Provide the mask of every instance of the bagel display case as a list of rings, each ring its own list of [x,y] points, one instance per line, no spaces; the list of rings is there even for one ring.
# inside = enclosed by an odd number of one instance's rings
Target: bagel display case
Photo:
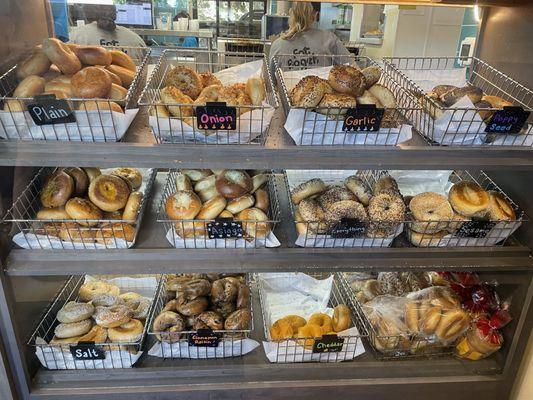
[[[336,274],[320,273],[302,274],[283,273],[279,274],[258,274],[257,283],[261,305],[265,339],[263,345],[266,356],[271,363],[299,363],[310,362],[333,363],[352,360],[365,352],[362,340],[365,331],[350,304],[349,295]],[[338,329],[335,325],[338,307],[343,307],[346,319]],[[323,318],[320,326],[317,317]],[[302,321],[289,322],[291,318]]]
[[[479,58],[473,57],[395,57],[384,59],[384,68],[401,86],[417,97],[422,108],[413,118],[414,126],[427,140],[430,145],[468,146],[514,146],[533,147],[533,91]]]
[[[84,317],[76,318],[79,322],[75,323],[63,323],[58,320],[58,313],[70,304],[78,305],[83,304],[88,300],[81,297],[80,290],[83,286],[95,282],[101,282],[94,277],[88,276],[72,276],[67,279],[64,286],[46,310],[40,321],[33,330],[27,343],[33,350],[42,366],[50,370],[75,370],[131,368],[143,354],[143,345],[145,341],[148,327],[147,322],[155,303],[154,299],[161,280],[161,275],[137,277],[115,277],[105,281],[112,284],[122,292],[127,295],[134,293],[140,295],[139,299],[147,300],[142,311],[137,315],[133,314],[126,317],[129,321],[135,321],[137,326],[127,329],[125,325],[108,324],[104,326],[99,324],[98,307],[90,306],[94,313],[88,320],[79,320]],[[65,337],[74,333],[63,333],[62,338],[58,337],[61,325],[75,325],[89,320],[90,329],[74,337]],[[104,302],[109,301],[108,294],[98,300]],[[118,315],[120,306],[115,306],[114,313]],[[112,301],[120,299],[117,294]],[[95,296],[90,303],[95,303]]]
[[[243,188],[239,194],[220,194],[223,190],[219,184],[220,174],[226,171],[240,173],[241,171],[217,170],[218,176],[209,170],[200,170],[212,174],[194,182],[194,190],[182,190],[184,184],[179,181],[183,175],[187,175],[189,170],[171,170],[167,175],[165,185],[159,201],[157,221],[163,227],[166,239],[175,248],[242,248],[277,247],[281,245],[274,232],[281,215],[277,189],[274,183],[275,174],[268,171],[259,171],[251,179],[246,172],[242,172],[246,180],[258,182],[256,187]],[[185,207],[188,212],[180,214],[175,210],[183,204],[182,195],[191,196],[190,202],[196,204]],[[260,193],[266,200],[259,199]],[[207,186],[201,190],[205,182]],[[230,187],[227,183],[222,186]]]
[[[149,112],[149,124],[158,143],[212,144],[264,144],[271,121],[278,104],[277,96],[274,91],[266,56],[261,53],[237,53],[182,49],[178,50],[165,50],[159,59],[143,91],[139,104]]]
[[[190,299],[191,287],[191,281],[184,284],[179,281],[180,276],[172,276],[166,275],[163,279],[150,320],[148,334],[153,340],[148,355],[168,359],[207,359],[241,357],[254,350],[259,344],[254,340],[250,339],[250,334],[254,329],[253,304],[250,299],[250,288],[251,284],[249,275],[238,277],[242,278],[239,289],[240,293],[235,292],[233,298],[228,301],[228,295],[225,285],[220,285],[219,297],[213,295],[218,282],[222,281],[228,278],[221,278],[210,282],[208,288],[209,292],[199,292],[200,296]],[[197,306],[198,299],[202,300],[207,299],[206,303],[200,306],[203,311],[190,316],[192,308]],[[187,322],[188,318],[194,320],[192,326]],[[206,280],[199,278],[194,283]],[[247,293],[243,297],[242,292]]]
[[[20,71],[26,61],[22,61],[0,76],[0,104],[4,107],[0,111],[0,137],[9,140],[81,141],[86,142],[115,142],[121,140],[139,111],[137,102],[146,81],[148,61],[151,49],[140,47],[128,47],[98,46],[110,52],[123,53],[134,63],[135,71],[113,64],[109,66],[118,69],[113,71],[101,67],[85,66],[78,74],[62,75],[60,70],[45,73],[43,77],[31,75],[23,80]],[[108,93],[97,89],[106,84],[105,80],[106,76],[82,76],[76,81],[80,88],[86,88],[87,93],[79,89],[79,94],[74,92],[71,79],[89,68],[101,71],[110,78]],[[26,83],[30,78],[35,81],[31,87]],[[40,49],[27,54],[30,58]],[[19,88],[24,84],[28,87],[23,90]],[[29,105],[35,112],[28,112]]]
[[[14,228],[13,243],[24,249],[85,250],[93,250],[129,248],[135,244],[157,171],[150,169],[136,170],[139,179],[133,187],[121,178],[118,183],[124,182],[125,190],[123,204],[115,211],[101,209],[114,197],[113,188],[108,188],[108,192],[100,194],[103,200],[97,207],[91,200],[83,197],[91,187],[87,181],[84,188],[75,188],[67,193],[67,189],[58,185],[53,191],[57,196],[52,196],[58,203],[43,205],[45,189],[59,174],[61,178],[74,175],[71,170],[76,170],[87,179],[87,175],[84,171],[97,170],[100,174],[100,169],[90,168],[43,168],[38,171],[3,217],[3,222],[13,224]],[[116,170],[104,170],[100,177],[106,176]],[[124,214],[123,209],[131,206],[130,214]],[[89,198],[96,196],[89,193]],[[81,183],[77,179],[75,185]],[[65,170],[71,172],[66,175]],[[72,208],[68,210],[70,203]],[[47,190],[48,196],[51,192]],[[132,202],[128,204],[131,197]]]
[[[287,170],[285,177],[286,190],[290,195],[290,209],[297,233],[296,245],[302,247],[336,248],[351,247],[473,247],[504,246],[506,241],[528,218],[524,211],[504,193],[500,187],[482,171],[476,172],[460,171],[384,171],[372,170],[350,171],[314,171]],[[476,202],[477,193],[483,197],[483,204],[475,204],[475,212],[460,208],[463,203],[450,202],[446,197],[463,196]],[[492,211],[491,204],[500,212]]]
[[[279,54],[273,57],[276,78],[286,117],[284,127],[297,145],[359,145],[363,146],[380,145],[394,146],[409,141],[412,137],[412,120],[420,106],[406,89],[396,84],[392,77],[376,62],[370,58],[351,55],[347,56]]]

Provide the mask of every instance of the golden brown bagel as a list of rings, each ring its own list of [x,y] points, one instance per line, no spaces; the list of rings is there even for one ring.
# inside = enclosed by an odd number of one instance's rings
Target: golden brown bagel
[[[449,193],[449,200],[454,210],[462,215],[470,217],[486,213],[489,206],[490,195],[477,184],[477,183],[469,181],[463,181],[453,185]]]
[[[136,67],[135,63],[131,57],[125,53],[121,51],[117,50],[109,50],[109,54],[111,55],[112,59],[112,63],[124,68],[125,68],[131,71],[136,72]]]
[[[178,65],[170,70],[165,77],[165,85],[173,86],[189,97],[194,100],[198,97],[203,87],[201,79],[197,72],[186,66]]]
[[[90,200],[103,211],[116,211],[123,208],[126,204],[131,192],[129,185],[122,178],[112,175],[100,175],[91,182],[89,186],[88,195]]]
[[[45,80],[38,76],[34,75],[30,75],[21,81],[18,85],[13,93],[13,97],[22,98],[30,98],[40,94],[44,92],[45,86]]]
[[[182,106],[173,106],[170,104],[193,104],[193,100],[187,95],[177,88],[173,86],[167,86],[162,89],[160,93],[162,101],[164,102],[169,112],[174,116],[180,118],[189,117],[194,114],[194,110],[192,106],[191,107],[180,105]]]
[[[129,88],[133,81],[135,77],[135,71],[133,71],[123,67],[116,65],[112,64],[108,66],[105,68],[119,77],[122,83],[122,84],[125,88]]]
[[[17,67],[16,71],[16,75],[19,80],[22,80],[31,75],[35,75],[40,76],[44,75],[50,68],[51,64],[47,56],[43,53],[41,45],[35,47],[31,55],[20,63]]]
[[[43,40],[42,49],[50,61],[58,67],[63,74],[68,75],[76,74],[81,68],[81,62],[72,50],[65,44],[59,40],[54,38],[47,38]]]
[[[195,217],[200,211],[202,207],[202,203],[198,197],[193,191],[187,190],[177,191],[166,200],[165,208],[169,218],[175,220],[194,219]]]
[[[100,46],[84,46],[78,45],[78,46],[69,47],[84,65],[102,65],[106,66],[111,64],[112,58],[110,53],[104,48]]]
[[[71,83],[74,96],[81,98],[107,98],[111,88],[111,79],[108,74],[107,74],[99,68],[95,67],[86,67],[72,76]]]

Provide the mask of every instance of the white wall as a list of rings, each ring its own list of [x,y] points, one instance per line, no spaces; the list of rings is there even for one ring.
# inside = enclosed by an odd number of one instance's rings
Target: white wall
[[[533,336],[531,336],[526,350],[526,354],[523,361],[519,374],[517,376],[511,397],[512,400],[529,400],[533,399]]]

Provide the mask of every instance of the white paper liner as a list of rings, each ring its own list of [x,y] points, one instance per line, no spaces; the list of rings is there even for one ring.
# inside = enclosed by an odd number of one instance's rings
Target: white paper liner
[[[486,126],[469,97],[465,96],[454,104],[452,108],[468,108],[473,110],[445,110],[440,118],[433,119],[426,111],[414,111],[413,120],[422,121],[421,129],[428,138],[440,144],[447,145],[472,145],[523,146],[529,147],[533,146],[533,135],[515,134],[501,134],[485,133]],[[459,68],[443,70],[403,70],[402,72],[418,85],[425,92],[430,91],[437,85],[447,84],[462,87],[467,84],[466,75],[467,68]],[[491,139],[490,143],[486,143],[488,135]]]
[[[124,113],[113,112],[106,110],[95,111],[74,110],[77,122],[64,124],[44,125],[40,126],[36,125],[28,112],[14,112],[0,111],[0,137],[11,139],[49,140],[70,141],[119,141],[124,135],[138,112],[138,108],[134,109],[126,109]]]
[[[275,110],[265,100],[262,105],[263,109],[256,109],[250,112],[245,113],[238,117],[236,130],[232,131],[223,130],[211,131],[214,134],[205,134],[203,130],[199,130],[177,118],[160,118],[153,116],[149,116],[149,123],[155,135],[164,142],[178,142],[236,144],[247,143],[267,132]],[[214,74],[221,81],[223,85],[230,85],[236,83],[244,83],[251,77],[260,77],[263,64],[263,59],[250,62],[225,69]]]
[[[122,249],[131,248],[135,242],[129,242],[124,239],[108,238],[110,242],[106,244],[84,242],[64,241],[55,236],[47,235],[42,235],[26,232],[19,232],[13,236],[12,240],[17,245],[25,249],[41,249],[70,250],[75,249],[86,250],[109,249]],[[152,169],[143,169],[139,168],[143,178],[141,187],[136,190],[143,193],[144,198],[150,194],[145,192],[152,173]],[[106,173],[104,168],[101,173]]]
[[[308,319],[315,311],[333,315],[333,310],[328,305],[333,283],[333,276],[323,280],[318,280],[308,275],[300,273],[277,273],[275,274],[258,274],[258,281],[262,297],[262,307],[265,318],[265,324],[269,327],[277,320],[287,315],[298,315]],[[351,338],[351,341],[347,338],[340,353],[314,353],[293,341],[286,340],[277,342],[263,341],[265,354],[270,361],[287,363],[300,362],[338,362],[352,359],[365,352],[363,345],[360,339]],[[338,333],[339,336],[358,336],[359,332],[355,326],[347,330]]]
[[[125,368],[131,368],[138,360],[144,352],[140,351],[132,353],[126,350],[104,350],[105,360],[75,360],[69,350],[69,346],[65,345],[57,346],[48,346],[44,339],[37,337],[35,342],[36,346],[36,354],[43,367],[53,370],[78,369],[104,369]],[[107,281],[119,287],[122,292],[130,291],[134,291],[153,300],[157,287],[157,279],[153,277],[134,278],[128,277],[119,277],[107,280]],[[95,280],[93,276],[85,276],[85,283]],[[110,346],[116,343],[109,343]]]
[[[177,248],[260,248],[265,247],[270,248],[275,247],[279,247],[281,244],[273,232],[271,232],[264,238],[257,238],[250,242],[244,239],[212,239],[200,237],[196,238],[181,238],[177,233],[173,232],[173,227],[167,231],[166,237],[170,244]]]
[[[412,138],[412,126],[404,124],[397,128],[383,128],[376,132],[370,131],[366,131],[344,132],[342,129],[343,121],[329,118],[322,114],[303,109],[293,108],[289,110],[284,127],[297,145],[395,145],[406,142]],[[305,76],[315,75],[327,80],[331,66],[304,70],[284,71],[283,75],[285,83],[289,92],[296,83]]]
[[[196,359],[226,358],[231,357],[242,356],[252,351],[259,346],[258,342],[247,337],[246,339],[220,340],[218,347],[197,347],[189,346],[187,341],[182,341],[174,343],[160,342],[156,342],[148,352],[149,355],[157,357],[166,358],[173,354],[179,355],[179,358]]]

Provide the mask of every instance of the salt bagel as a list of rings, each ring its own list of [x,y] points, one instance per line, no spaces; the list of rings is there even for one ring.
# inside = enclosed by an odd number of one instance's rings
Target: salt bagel
[[[42,44],[42,48],[44,53],[52,63],[58,67],[63,74],[68,75],[73,75],[81,69],[81,62],[72,50],[65,44],[58,39],[52,38],[45,38]]]
[[[104,293],[106,294],[101,294],[93,297],[91,301],[92,305],[96,307],[110,307],[121,304],[124,304],[124,302],[119,296],[108,293]]]
[[[327,81],[316,76],[311,75],[303,78],[294,86],[290,92],[289,97],[292,107],[314,107],[318,105],[326,93],[333,93],[333,89]]]
[[[332,320],[332,325],[333,331],[338,332],[343,331],[347,329],[351,326],[351,313],[349,308],[344,304],[338,304],[334,309],[334,314]]]
[[[203,87],[201,79],[197,72],[186,66],[178,65],[171,69],[167,74],[165,78],[165,84],[172,86],[178,89],[193,100],[195,100],[199,95]]]
[[[112,175],[100,175],[90,183],[88,193],[89,199],[98,207],[102,210],[112,212],[124,208],[128,200],[131,191],[128,183],[118,176]]]
[[[332,67],[328,76],[328,81],[331,87],[337,92],[354,96],[361,96],[365,90],[366,85],[365,78],[362,72],[352,66],[336,64]]]
[[[58,312],[56,317],[59,322],[64,323],[72,323],[77,322],[88,319],[92,316],[95,310],[93,305],[89,303],[79,303],[74,301],[70,301],[61,308]]]
[[[54,330],[55,336],[60,339],[68,338],[83,335],[90,331],[92,326],[92,322],[89,318],[81,321],[70,323],[62,323],[56,326]]]
[[[96,307],[95,313],[93,317],[96,323],[97,324],[105,328],[112,328],[117,327],[127,322],[131,319],[132,312],[131,309],[122,304],[109,307]]]
[[[480,187],[477,183],[469,181],[461,181],[461,182],[454,184],[450,190],[448,198],[454,210],[462,215],[470,217],[486,213],[490,202],[490,197],[488,193]]]
[[[132,318],[144,320],[148,317],[148,313],[152,302],[150,298],[141,297],[140,298],[134,299],[127,302],[124,304],[132,310]]]
[[[415,220],[410,226],[412,230],[422,233],[435,233],[444,229],[447,227],[449,221],[453,219],[454,213],[452,208],[446,197],[440,194],[432,192],[425,192],[417,195],[412,198],[409,204],[409,208]]]
[[[120,289],[116,286],[103,281],[97,281],[99,280],[85,283],[80,288],[78,292],[79,300],[89,302],[96,296],[103,294],[111,294],[117,296],[120,294]]]
[[[77,340],[80,342],[93,342],[99,344],[104,343],[106,342],[108,337],[107,331],[108,330],[97,325],[94,325],[89,332],[82,336]]]
[[[322,180],[318,178],[314,178],[298,185],[291,192],[291,199],[294,204],[299,204],[301,200],[315,195],[323,192],[327,190],[327,186]]]
[[[110,328],[108,330],[108,337],[111,342],[118,343],[134,343],[140,340],[144,329],[142,322],[136,319],[131,319],[124,323],[119,326]]]

